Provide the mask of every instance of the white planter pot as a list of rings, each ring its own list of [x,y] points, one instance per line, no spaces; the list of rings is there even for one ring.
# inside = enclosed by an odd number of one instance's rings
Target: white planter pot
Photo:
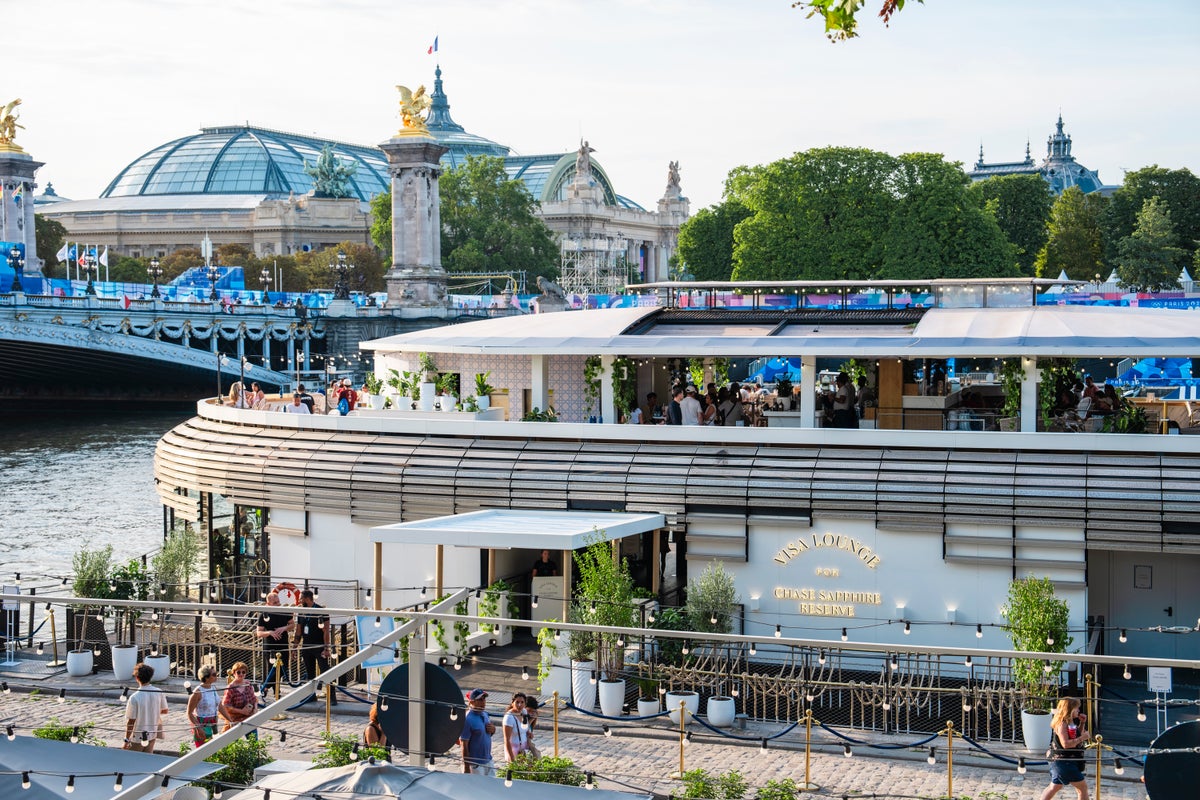
[[[640,717],[654,716],[662,710],[658,699],[651,699],[639,698],[637,705],[638,713]]]
[[[93,662],[93,654],[91,648],[84,649],[72,650],[67,653],[67,672],[72,677],[83,677],[92,674]]]
[[[138,662],[138,648],[134,645],[116,645],[111,648],[113,674],[118,681],[127,681],[132,678],[133,670]]]
[[[412,410],[413,401],[411,396],[405,395],[397,395],[392,398],[392,409],[400,411],[408,411]]]
[[[1051,723],[1052,715],[1048,713],[1030,712],[1022,709],[1021,714],[1023,738],[1027,752],[1043,755],[1051,740]]]
[[[623,711],[626,685],[623,679],[605,680],[599,682],[599,700],[601,711],[606,717],[620,717]]]
[[[699,713],[699,694],[692,691],[679,691],[677,692],[668,692],[665,697],[667,709],[670,713],[670,719],[676,725],[680,724],[679,714],[681,700],[689,715],[689,719]]]
[[[540,683],[540,693],[547,698],[557,691],[560,698],[564,699],[570,696],[572,689],[570,660],[564,655],[555,655],[555,650],[543,646],[541,654],[542,662],[549,665],[549,675]]]
[[[573,703],[578,707],[587,711],[591,711],[595,708],[597,691],[596,684],[591,683],[596,667],[596,661],[572,661],[571,678]]]
[[[437,391],[436,384],[432,382],[424,382],[420,384],[420,399],[418,402],[418,410],[423,411],[433,411]]]
[[[722,696],[713,696],[708,699],[706,706],[706,715],[708,723],[713,727],[724,728],[731,728],[735,718],[735,702],[732,697]]]
[[[490,396],[485,395],[476,397],[476,403],[479,410],[484,411],[490,409]]]
[[[367,396],[369,407],[374,410],[383,410],[387,398],[382,395],[373,394]]]
[[[443,412],[450,412],[454,411],[457,403],[457,398],[452,395],[442,395],[438,397],[440,408]]]
[[[170,659],[168,655],[163,654],[147,656],[144,660],[144,663],[153,668],[154,672],[152,682],[157,683],[165,680],[169,677],[170,671]]]

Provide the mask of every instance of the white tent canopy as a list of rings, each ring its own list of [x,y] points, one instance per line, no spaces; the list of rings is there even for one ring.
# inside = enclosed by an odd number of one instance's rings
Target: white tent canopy
[[[575,550],[600,537],[607,542],[659,529],[665,525],[664,515],[651,513],[621,513],[597,511],[573,511],[493,509],[374,527],[370,530],[370,542],[439,545],[498,549]]]

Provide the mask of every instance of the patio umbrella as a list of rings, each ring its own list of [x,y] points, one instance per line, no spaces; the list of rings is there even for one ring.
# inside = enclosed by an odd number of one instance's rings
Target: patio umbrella
[[[292,800],[303,800],[319,795],[346,800],[353,798],[394,797],[404,800],[456,800],[467,797],[487,797],[505,788],[501,779],[471,774],[440,772],[379,762],[272,775],[257,782],[254,788],[247,789],[234,796],[235,800],[262,800],[266,788]],[[633,798],[650,796],[603,790],[588,791],[582,788],[528,781],[514,782],[514,789],[519,786],[521,800],[629,800]]]
[[[0,774],[0,797],[24,800],[59,800],[68,796],[75,800],[106,800],[114,795],[115,773],[123,773],[126,787],[144,778],[146,774],[161,771],[177,759],[173,757],[99,746],[42,739],[30,736],[17,736],[11,741],[0,735],[0,773],[11,772],[16,774]],[[204,777],[223,768],[221,764],[202,762],[186,771],[179,779],[171,779],[170,786],[175,788]],[[66,794],[66,784],[71,774],[75,775],[74,793]],[[22,791],[22,772],[29,772],[30,788]]]

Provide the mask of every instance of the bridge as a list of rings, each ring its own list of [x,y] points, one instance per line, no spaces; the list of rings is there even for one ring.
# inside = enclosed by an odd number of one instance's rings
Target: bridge
[[[30,295],[19,292],[0,295],[0,399],[109,397],[139,400],[185,400],[211,394],[235,380],[258,381],[267,391],[289,388],[294,380],[318,381],[328,371],[337,371],[338,355],[325,347],[329,321],[313,310],[300,315],[292,308],[278,309],[268,305],[240,305],[223,312],[219,303],[115,298]]]

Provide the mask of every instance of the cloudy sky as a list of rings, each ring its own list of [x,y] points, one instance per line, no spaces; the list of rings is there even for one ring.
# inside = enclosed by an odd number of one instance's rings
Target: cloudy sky
[[[827,145],[861,146],[891,152],[931,151],[970,164],[983,143],[988,160],[1020,160],[1027,137],[1038,160],[1061,110],[1077,159],[1117,184],[1125,170],[1152,164],[1200,171],[1195,131],[1200,125],[1200,4],[1192,0],[933,0],[908,6],[887,29],[867,15],[859,39],[834,45],[825,40],[819,20],[808,20],[786,0],[517,0],[502,3],[435,0],[421,4],[391,0],[2,0],[10,44],[0,85],[0,102],[23,98],[19,144],[44,165],[37,180],[74,199],[95,198],[122,167],[149,149],[207,126],[242,123],[366,144],[380,143],[398,128],[396,84],[432,86],[434,65],[440,62],[455,121],[522,154],[572,152],[585,137],[619,192],[650,208],[664,191],[668,161],[678,160],[693,211],[719,201],[727,172],[737,165],[766,163],[800,150]],[[425,53],[437,35],[439,53]]]

